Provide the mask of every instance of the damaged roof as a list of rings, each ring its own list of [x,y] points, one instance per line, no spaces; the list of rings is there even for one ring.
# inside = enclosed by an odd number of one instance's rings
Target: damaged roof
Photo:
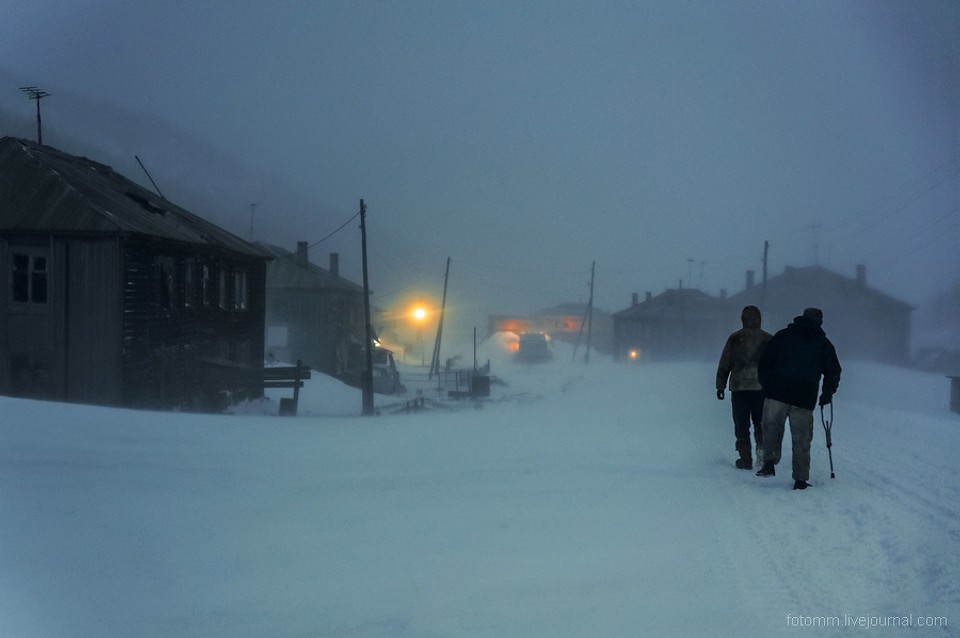
[[[0,230],[33,233],[144,235],[185,243],[213,246],[260,258],[268,256],[258,247],[209,222],[129,180],[110,167],[85,157],[73,156],[51,147],[14,137],[2,137],[0,141]]]

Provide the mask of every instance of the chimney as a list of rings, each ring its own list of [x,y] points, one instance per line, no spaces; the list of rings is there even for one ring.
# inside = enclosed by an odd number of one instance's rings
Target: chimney
[[[720,299],[724,301],[727,297],[727,291],[724,287],[723,289],[720,289]]]
[[[298,259],[304,262],[308,262],[308,250],[309,244],[305,241],[298,241],[297,244],[296,254]]]
[[[649,302],[652,298],[652,293],[648,291],[645,294],[645,301]]]
[[[747,270],[746,273],[746,290],[751,290],[754,285],[754,274],[755,274],[753,270]]]
[[[859,286],[866,287],[866,266],[863,264],[858,264],[856,267],[856,282]]]
[[[634,306],[638,305],[638,301],[639,297],[638,293],[634,292],[633,294],[632,292],[632,297],[631,306]]]
[[[331,252],[329,255],[329,270],[331,274],[338,277],[339,275],[339,254],[335,252]]]

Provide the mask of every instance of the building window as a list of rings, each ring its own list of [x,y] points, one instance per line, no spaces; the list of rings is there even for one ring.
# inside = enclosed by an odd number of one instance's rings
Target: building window
[[[47,303],[48,275],[48,261],[46,256],[22,253],[14,253],[12,261],[11,282],[12,297],[14,302],[43,304]]]
[[[165,310],[169,310],[173,308],[176,300],[175,277],[175,263],[173,259],[166,257],[159,257],[155,259],[156,287],[156,306],[160,309]]]
[[[202,305],[205,307],[209,307],[212,301],[211,297],[212,293],[212,285],[210,267],[207,265],[203,265],[202,268],[201,283]]]
[[[218,274],[218,306],[222,309],[228,309],[227,288],[227,273],[221,269]]]
[[[246,310],[248,306],[248,285],[246,272],[241,271],[233,273],[233,281],[234,285],[233,296],[233,308],[236,310]]]
[[[193,307],[195,302],[195,278],[196,264],[193,259],[186,259],[184,266],[184,305],[187,309]]]

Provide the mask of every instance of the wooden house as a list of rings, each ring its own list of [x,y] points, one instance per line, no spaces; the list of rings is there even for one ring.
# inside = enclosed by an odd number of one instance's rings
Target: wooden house
[[[313,370],[349,381],[359,380],[361,364],[358,359],[358,353],[362,353],[365,336],[363,302],[363,288],[341,277],[339,273],[339,258],[335,252],[330,255],[329,270],[309,262],[307,242],[299,242],[295,254],[275,246],[261,245],[273,258],[267,267],[266,348],[266,360],[294,361],[301,360]]]
[[[639,303],[637,295],[633,296],[631,306],[613,314],[613,327],[614,357],[616,361],[637,362],[679,360],[684,359],[709,360],[718,356],[728,332],[723,319],[726,312],[726,302],[697,289],[669,289],[657,296],[648,293],[644,301]]]
[[[141,408],[214,410],[233,398],[262,395],[266,256],[260,249],[130,181],[103,164],[18,138],[0,138],[0,263],[7,273],[0,280],[0,393],[14,396]]]
[[[854,277],[848,277],[820,266],[798,267],[787,267],[783,273],[758,284],[754,284],[752,275],[748,272],[746,290],[728,298],[737,313],[745,305],[756,305],[761,309],[764,329],[772,334],[785,327],[807,307],[819,307],[824,313],[824,330],[837,349],[842,362],[844,358],[858,358],[906,366],[910,359],[910,342],[912,306],[867,285],[865,265],[858,265]],[[738,328],[735,314],[727,322],[731,332]]]

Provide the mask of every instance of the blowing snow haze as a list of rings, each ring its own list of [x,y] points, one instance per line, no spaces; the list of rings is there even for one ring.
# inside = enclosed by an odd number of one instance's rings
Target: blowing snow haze
[[[817,263],[852,277],[857,264],[866,264],[871,285],[917,306],[960,279],[960,129],[960,5],[950,0],[917,2],[484,2],[146,2],[6,0],[0,9],[0,133],[36,139],[35,105],[18,87],[38,86],[52,95],[42,100],[43,143],[95,158],[149,187],[135,157],[139,155],[164,195],[237,234],[293,249],[298,240],[315,242],[340,227],[367,201],[372,289],[378,306],[400,304],[416,294],[440,295],[446,257],[451,257],[450,304],[478,323],[489,312],[530,312],[562,302],[587,301],[591,261],[597,260],[596,306],[612,312],[629,306],[631,294],[685,285],[713,293],[742,290],[746,270],[760,271],[764,241],[770,241],[769,272]],[[342,274],[360,281],[359,232],[354,223],[310,249],[313,260],[325,265],[327,252],[340,252]]]

